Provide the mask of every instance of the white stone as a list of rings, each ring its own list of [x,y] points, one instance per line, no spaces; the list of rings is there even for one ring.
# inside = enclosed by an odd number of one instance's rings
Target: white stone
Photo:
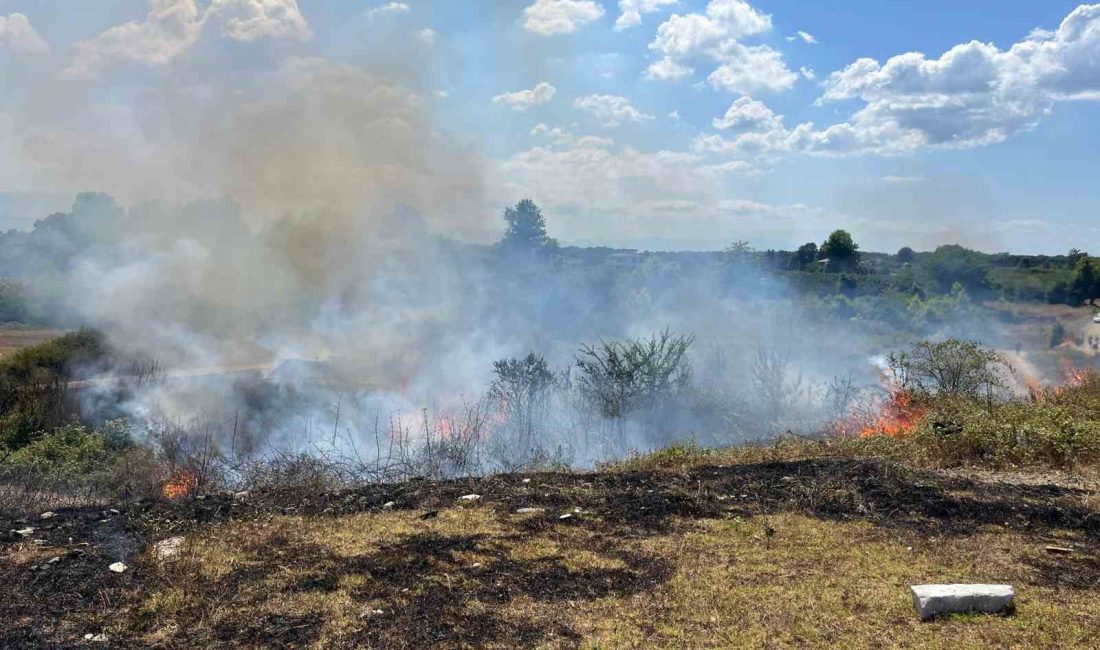
[[[181,536],[176,536],[157,542],[154,546],[154,554],[157,559],[163,561],[172,559],[180,555],[185,538]]]
[[[470,494],[459,497],[459,500],[468,501],[475,501],[481,499],[481,495],[475,494]]]
[[[27,537],[34,533],[35,529],[31,527],[26,528],[14,531],[17,534],[23,537]]]
[[[542,513],[545,512],[545,508],[535,507],[524,507],[516,510],[517,513],[522,514]]]
[[[129,569],[127,565],[121,562],[117,562],[112,564],[108,567],[110,571],[117,573],[122,573]]]
[[[911,586],[914,605],[922,620],[928,620],[943,614],[976,612],[997,613],[1005,611],[1012,606],[1014,599],[1014,589],[1009,585],[971,584],[930,584]]]
[[[40,516],[41,519],[48,519],[52,518],[56,516],[56,512],[48,511],[43,513]]]
[[[394,501],[390,501],[383,504],[382,509],[386,510],[394,508],[396,504]]]

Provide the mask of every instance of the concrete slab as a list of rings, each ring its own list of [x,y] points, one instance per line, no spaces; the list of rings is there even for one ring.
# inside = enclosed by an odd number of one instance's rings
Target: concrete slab
[[[978,612],[989,613],[998,613],[1010,610],[1014,602],[1014,589],[1009,585],[971,584],[929,584],[911,586],[914,605],[923,621],[945,614]]]

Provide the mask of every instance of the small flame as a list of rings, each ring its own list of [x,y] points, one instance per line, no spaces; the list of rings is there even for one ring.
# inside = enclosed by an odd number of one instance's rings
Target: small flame
[[[1097,376],[1097,371],[1091,368],[1077,366],[1068,360],[1064,359],[1059,362],[1060,383],[1056,386],[1047,388],[1040,385],[1030,387],[1029,391],[1032,400],[1037,402],[1052,398],[1056,398],[1063,395],[1069,390],[1087,385]]]
[[[169,499],[175,499],[187,496],[198,486],[198,477],[194,472],[184,470],[176,473],[163,487],[163,495]]]
[[[889,374],[880,362],[880,379],[887,394],[885,398],[878,397],[863,408],[854,411],[835,425],[836,431],[843,435],[855,436],[861,438],[884,436],[895,438],[902,438],[908,435],[923,421],[927,414],[927,408],[915,400],[911,392],[901,387],[895,377]]]
[[[1062,388],[1072,388],[1084,385],[1088,380],[1090,375],[1093,371],[1089,368],[1079,367],[1067,360],[1062,360],[1059,365]]]
[[[448,440],[452,438],[454,434],[454,428],[453,421],[448,416],[443,416],[438,419],[438,431],[441,439]]]
[[[858,430],[857,437],[866,438],[881,435],[897,438],[905,437],[923,420],[926,414],[926,409],[919,405],[915,404],[912,396],[907,390],[895,389],[869,423],[864,423],[863,427]]]

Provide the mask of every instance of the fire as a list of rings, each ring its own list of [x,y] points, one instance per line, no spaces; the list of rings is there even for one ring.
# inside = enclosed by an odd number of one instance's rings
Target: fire
[[[897,438],[907,437],[927,416],[927,408],[916,400],[910,391],[902,387],[895,377],[888,373],[885,369],[881,369],[880,377],[887,397],[877,397],[855,409],[845,418],[835,425],[835,429],[839,434],[864,438],[883,436]]]
[[[450,417],[443,416],[438,419],[438,429],[440,437],[445,440],[448,440],[452,438],[454,434],[454,427],[453,422]]]
[[[175,473],[171,479],[163,486],[163,495],[169,499],[174,499],[186,496],[194,490],[198,484],[198,477],[193,471],[182,470]]]
[[[1082,386],[1088,381],[1090,375],[1093,371],[1091,369],[1076,366],[1068,360],[1063,359],[1059,364],[1059,368],[1061,377],[1061,388],[1070,388]]]
[[[915,403],[911,394],[907,391],[899,389],[894,389],[869,422],[865,422],[857,433],[858,437],[865,438],[881,435],[898,438],[907,436],[924,418],[927,409]]]
[[[1091,368],[1077,366],[1067,359],[1059,361],[1059,370],[1060,380],[1058,385],[1047,387],[1040,385],[1030,387],[1029,391],[1032,401],[1043,401],[1049,398],[1056,398],[1062,396],[1072,389],[1079,388],[1090,384],[1097,376],[1097,371]]]

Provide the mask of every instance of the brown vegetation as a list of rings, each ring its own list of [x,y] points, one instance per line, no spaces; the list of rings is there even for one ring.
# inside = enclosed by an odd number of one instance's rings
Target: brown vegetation
[[[416,481],[319,494],[288,491],[139,502],[119,513],[77,508],[46,520],[2,521],[2,529],[36,527],[34,534],[5,538],[2,580],[11,588],[0,615],[7,622],[0,646],[79,647],[85,634],[105,633],[114,647],[867,647],[1087,647],[1100,620],[1100,491],[1096,481],[922,470],[883,461],[847,458],[844,449],[811,442],[725,451],[678,448],[591,473],[510,475],[442,482]],[[907,585],[927,581],[996,581],[1016,584],[1020,601],[1015,617],[976,617],[921,625],[909,608]],[[182,556],[159,562],[148,549],[152,542],[178,533],[187,537]],[[124,574],[110,573],[106,566],[123,557],[133,567]],[[1073,548],[1069,555],[1049,556],[1047,545]]]

